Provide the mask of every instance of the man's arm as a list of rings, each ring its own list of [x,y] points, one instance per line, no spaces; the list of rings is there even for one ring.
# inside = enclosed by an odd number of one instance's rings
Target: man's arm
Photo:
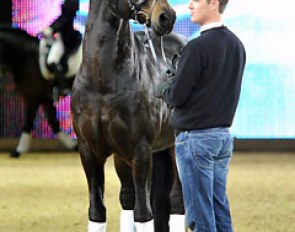
[[[169,105],[173,107],[179,107],[183,105],[187,100],[193,88],[196,84],[201,73],[200,57],[200,53],[194,44],[190,43],[184,48],[177,69],[175,76],[171,78],[161,82],[156,88],[155,93],[156,97],[161,98]]]

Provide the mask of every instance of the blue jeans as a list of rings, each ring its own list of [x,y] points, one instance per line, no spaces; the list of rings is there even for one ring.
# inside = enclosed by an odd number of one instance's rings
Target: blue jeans
[[[195,130],[182,132],[176,137],[175,148],[176,160],[180,179],[182,184],[187,225],[194,232],[233,232],[229,204],[226,193],[226,186],[228,170],[233,151],[233,142],[228,128],[210,128],[212,129]]]

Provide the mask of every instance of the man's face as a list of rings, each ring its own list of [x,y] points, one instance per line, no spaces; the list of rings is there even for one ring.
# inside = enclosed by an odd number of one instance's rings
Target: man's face
[[[192,22],[200,25],[201,26],[205,24],[206,24],[209,19],[211,13],[210,8],[210,3],[207,2],[207,0],[190,0],[190,2],[188,8],[190,9],[191,15],[191,20]]]

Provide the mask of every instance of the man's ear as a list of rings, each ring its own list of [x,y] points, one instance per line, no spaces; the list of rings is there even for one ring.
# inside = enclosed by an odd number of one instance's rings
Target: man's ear
[[[210,0],[210,3],[209,3],[213,10],[215,10],[219,11],[219,0]]]

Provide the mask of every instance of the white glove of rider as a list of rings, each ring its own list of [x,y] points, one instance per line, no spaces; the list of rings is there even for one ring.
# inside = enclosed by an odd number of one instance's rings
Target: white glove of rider
[[[50,27],[48,27],[43,30],[43,35],[46,37],[52,37],[53,31],[54,30]]]

